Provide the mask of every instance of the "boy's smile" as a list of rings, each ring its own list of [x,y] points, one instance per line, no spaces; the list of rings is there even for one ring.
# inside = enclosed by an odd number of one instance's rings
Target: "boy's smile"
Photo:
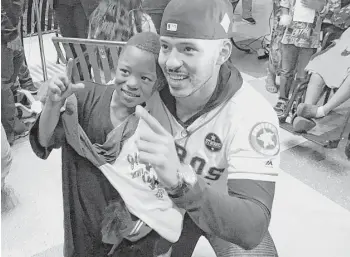
[[[116,82],[118,94],[122,103],[128,107],[134,107],[145,102],[151,95],[157,78],[156,71],[156,60],[153,54],[142,50],[134,46],[127,46],[123,51],[120,57],[118,64],[115,81]]]

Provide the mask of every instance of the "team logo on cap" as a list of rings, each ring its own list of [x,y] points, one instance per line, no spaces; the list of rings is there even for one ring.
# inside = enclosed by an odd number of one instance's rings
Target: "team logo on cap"
[[[170,31],[177,31],[177,24],[175,23],[167,23],[167,30]]]
[[[205,145],[210,151],[215,152],[220,151],[222,147],[222,143],[218,136],[217,135],[213,133],[209,133],[205,138]]]
[[[220,24],[222,26],[226,33],[228,33],[229,28],[231,21],[230,23],[230,19],[227,13],[226,12]]]
[[[253,149],[257,152],[261,154],[269,156],[273,156],[279,153],[280,147],[277,128],[272,124],[267,122],[263,122],[255,125],[251,131],[249,137],[250,143]]]

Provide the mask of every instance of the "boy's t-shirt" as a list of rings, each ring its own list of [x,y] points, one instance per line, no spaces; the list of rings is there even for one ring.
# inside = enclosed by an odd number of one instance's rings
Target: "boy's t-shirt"
[[[122,144],[123,146],[115,162],[111,165],[104,165],[100,168],[109,181],[120,194],[124,201],[129,211],[140,219],[164,238],[171,242],[176,242],[180,236],[182,228],[183,212],[177,208],[168,195],[164,188],[160,185],[155,171],[152,166],[140,163],[136,143],[139,131],[150,129],[141,118],[134,134]]]

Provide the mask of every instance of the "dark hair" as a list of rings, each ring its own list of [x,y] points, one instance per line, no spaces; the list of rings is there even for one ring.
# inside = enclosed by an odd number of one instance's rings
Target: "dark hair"
[[[125,42],[135,34],[135,32],[141,32],[142,24],[142,15],[141,6],[142,0],[102,0],[94,11],[90,16],[89,31],[89,37],[95,39],[101,40],[118,41],[123,41]]]
[[[129,40],[133,35],[142,31],[142,17],[143,13],[141,7],[142,0],[101,0],[101,1],[90,17],[88,37],[92,39],[112,41],[120,41],[125,42]],[[111,70],[113,67],[113,61],[109,49],[105,49],[106,57],[108,58],[108,62]],[[99,51],[96,49],[97,58],[99,67],[102,67],[101,57]],[[120,54],[120,48],[118,55]]]

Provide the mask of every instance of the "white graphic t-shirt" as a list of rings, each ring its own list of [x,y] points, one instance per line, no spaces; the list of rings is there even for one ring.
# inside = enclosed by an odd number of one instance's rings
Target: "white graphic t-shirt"
[[[135,142],[138,136],[138,130],[150,129],[141,118],[135,133],[124,144],[122,149],[117,159],[114,164],[100,167],[103,173],[118,192],[119,192],[130,212],[136,216],[157,232],[161,236],[171,242],[175,242],[179,239],[182,229],[183,211],[177,208],[167,194],[164,188],[161,187],[157,179],[157,175],[152,166],[139,163],[138,152]]]

